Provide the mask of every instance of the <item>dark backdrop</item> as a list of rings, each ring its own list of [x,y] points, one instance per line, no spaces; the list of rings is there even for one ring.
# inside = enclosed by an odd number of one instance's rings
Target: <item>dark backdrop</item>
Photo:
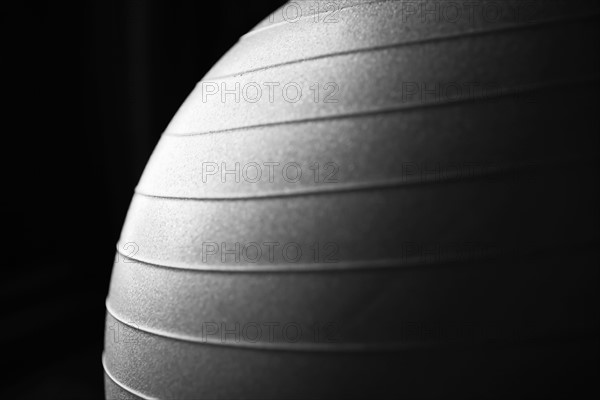
[[[104,323],[104,301],[107,293],[116,242],[135,186],[146,162],[164,128],[195,84],[238,38],[284,2],[280,0],[242,1],[182,1],[107,0],[92,2],[16,2],[2,5],[1,41],[3,110],[2,126],[4,229],[3,271],[1,280],[3,365],[0,398],[69,399],[103,398],[103,376],[101,364]]]

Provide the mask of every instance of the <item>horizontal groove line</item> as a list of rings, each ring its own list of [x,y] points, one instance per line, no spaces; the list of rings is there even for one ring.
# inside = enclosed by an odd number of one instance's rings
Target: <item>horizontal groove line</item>
[[[154,268],[178,270],[193,273],[216,273],[239,274],[251,273],[272,274],[282,274],[313,273],[317,274],[334,273],[372,272],[384,270],[395,273],[409,270],[429,268],[444,268],[457,265],[461,267],[481,262],[494,262],[512,258],[516,256],[539,255],[540,258],[552,256],[561,255],[562,252],[557,253],[553,246],[538,245],[536,248],[526,251],[521,248],[516,248],[506,253],[467,257],[460,259],[453,256],[441,258],[433,262],[423,262],[421,257],[417,256],[395,259],[387,259],[352,261],[333,263],[287,264],[283,269],[280,264],[270,266],[260,265],[262,266],[250,265],[246,266],[228,265],[219,266],[211,265],[188,266],[171,264],[167,265],[132,257],[121,252],[119,244],[117,244],[116,252],[123,258],[131,261],[124,264],[138,264]],[[598,244],[591,241],[580,245],[572,245],[569,250],[590,251],[590,247]]]
[[[224,80],[252,73],[278,68],[285,66],[328,58],[338,57],[347,55],[365,53],[383,51],[396,48],[461,39],[488,35],[498,33],[511,33],[516,31],[525,30],[545,27],[563,23],[572,23],[584,20],[597,18],[600,14],[597,12],[592,13],[580,14],[567,17],[550,18],[545,20],[524,24],[510,25],[499,28],[476,30],[447,35],[436,36],[397,43],[385,45],[335,52],[273,64],[264,67],[249,69],[244,71],[218,76],[207,76],[198,83],[217,80]]]
[[[137,263],[155,268],[172,269],[200,273],[208,272],[225,273],[276,273],[280,274],[285,273],[320,273],[343,272],[366,271],[375,271],[383,269],[390,269],[401,270],[445,265],[449,262],[443,262],[434,265],[430,263],[422,264],[411,261],[396,259],[347,262],[331,263],[289,264],[282,268],[280,264],[269,266],[263,265],[257,266],[247,265],[249,266],[226,265],[222,266],[208,265],[204,265],[191,268],[184,266],[159,264],[130,256],[122,253],[117,244],[117,251],[122,257],[132,261],[129,263]]]
[[[241,36],[240,40],[246,39],[248,37],[253,36],[258,33],[273,28],[278,27],[290,22],[283,19],[282,21],[276,22],[271,23],[271,25],[267,25],[257,29],[254,29]],[[368,1],[337,8],[334,10],[338,12],[344,10],[366,5],[385,2],[390,0],[371,0],[373,1]],[[294,23],[301,21],[309,18],[325,14],[330,12],[333,10],[321,10],[323,11],[314,12],[306,15],[293,22]],[[273,11],[272,15],[276,13],[280,9]]]
[[[107,311],[115,320],[137,331],[154,336],[175,341],[217,347],[221,347],[234,348],[242,350],[269,351],[283,352],[336,353],[359,353],[389,351],[410,350],[417,348],[422,348],[431,347],[431,344],[411,343],[403,344],[397,343],[379,344],[361,343],[329,345],[324,344],[304,343],[297,343],[292,345],[281,343],[262,343],[238,342],[226,341],[215,339],[206,339],[185,335],[181,335],[149,328],[142,328],[133,323],[129,323],[119,316],[116,313],[109,304],[108,299],[105,302]]]
[[[348,183],[340,183],[325,185],[318,187],[301,189],[285,192],[256,194],[258,195],[245,195],[222,197],[180,197],[145,193],[136,187],[134,194],[143,197],[168,200],[181,201],[214,202],[238,202],[284,199],[312,196],[321,196],[371,191],[377,191],[409,189],[415,187],[419,187],[483,181],[493,178],[499,179],[521,171],[527,171],[533,175],[529,170],[535,169],[537,174],[544,174],[547,170],[563,166],[576,164],[580,166],[595,165],[593,161],[584,162],[578,159],[567,159],[559,162],[547,161],[543,162],[537,161],[524,162],[520,166],[506,165],[502,166],[490,172],[470,176],[446,177],[442,179],[436,178],[427,179],[427,175],[422,178],[417,177],[412,179],[400,178],[368,182]]]
[[[127,392],[144,400],[159,400],[159,399],[147,396],[133,389],[126,386],[122,383],[117,380],[107,368],[105,359],[105,355],[103,353],[102,358],[102,363],[104,372],[109,378],[112,382],[123,390]]]
[[[580,85],[593,82],[597,82],[600,78],[600,74],[596,74],[591,76],[586,76],[581,78],[557,81],[551,81],[528,85],[503,87],[501,93],[496,93],[486,96],[459,97],[459,98],[441,101],[434,101],[400,105],[398,104],[391,106],[353,112],[307,118],[302,118],[277,122],[273,122],[229,128],[217,129],[203,132],[183,133],[174,133],[164,132],[163,136],[189,137],[206,135],[229,132],[244,131],[261,128],[267,128],[279,126],[294,125],[335,120],[348,119],[382,115],[431,108],[435,108],[451,106],[469,103],[475,103],[513,96],[517,93],[527,93],[540,91],[573,84]]]
[[[354,183],[341,184],[339,183],[317,188],[297,190],[281,193],[274,193],[262,194],[250,196],[246,195],[223,197],[210,197],[206,198],[192,197],[181,197],[157,195],[145,193],[136,189],[134,193],[143,197],[169,200],[190,201],[218,202],[231,201],[246,201],[276,199],[280,199],[309,196],[332,195],[353,192],[391,190],[401,188],[406,188],[448,183],[483,179],[498,175],[502,175],[509,172],[498,172],[469,179],[461,178],[448,178],[441,181],[434,180],[425,182],[416,178],[411,182],[407,182],[401,178],[384,181],[354,184]]]
[[[444,342],[409,342],[405,343],[393,342],[374,344],[376,343],[350,343],[333,345],[298,343],[290,346],[279,343],[239,343],[214,340],[209,340],[188,336],[169,333],[147,328],[141,328],[134,323],[129,323],[115,313],[106,300],[106,311],[116,321],[136,331],[152,336],[167,340],[213,347],[219,347],[239,350],[296,353],[357,354],[369,354],[385,352],[398,352],[428,349],[435,349],[466,346],[471,348],[477,346],[524,344],[534,342],[545,342],[554,343],[558,341],[573,340],[572,335],[546,336],[541,336],[517,340],[504,339],[498,342],[490,342],[482,341],[477,343],[461,342],[452,343]],[[578,339],[585,338],[592,338],[597,339],[597,335],[580,333],[573,336]],[[118,384],[120,383],[111,377]]]

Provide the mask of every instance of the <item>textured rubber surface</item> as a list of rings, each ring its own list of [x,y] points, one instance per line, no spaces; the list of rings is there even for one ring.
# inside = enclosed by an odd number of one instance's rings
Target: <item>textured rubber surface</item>
[[[183,136],[164,135],[157,148],[137,189],[139,193],[158,196],[208,199],[274,195],[344,188],[359,188],[368,185],[389,185],[410,184],[421,177],[406,170],[409,164],[432,165],[439,163],[447,166],[470,162],[474,165],[545,167],[553,163],[589,160],[599,141],[592,135],[581,135],[578,141],[567,140],[569,133],[589,130],[589,115],[595,113],[594,102],[598,87],[597,83],[567,85],[559,88],[561,95],[555,96],[557,88],[551,87],[531,93],[530,101],[514,101],[511,97],[470,104],[449,104],[442,107],[424,108],[403,112],[286,125],[249,129],[211,135]],[[263,166],[261,180],[202,179],[203,162],[226,163],[230,170],[235,164],[246,165],[253,162]],[[299,182],[287,182],[282,173],[269,174],[264,164],[278,160],[296,160],[304,172]],[[338,164],[353,168],[339,168],[334,186],[323,179],[316,181],[308,162],[324,165],[333,160]],[[539,118],[549,109],[564,110],[546,119]],[[258,154],[255,149],[257,142],[264,146]],[[357,153],[355,149],[358,144],[366,151]],[[458,174],[448,173],[450,178]]]
[[[388,393],[410,393],[412,398],[425,398],[454,396],[467,392],[466,397],[472,397],[471,393],[485,393],[500,382],[506,388],[517,387],[531,365],[539,366],[539,373],[556,374],[557,367],[554,360],[567,356],[578,359],[593,359],[591,341],[580,343],[564,343],[560,341],[538,341],[532,344],[493,344],[485,346],[469,345],[434,348],[405,349],[401,352],[359,352],[355,353],[301,352],[281,352],[232,347],[220,347],[172,340],[141,332],[129,343],[116,343],[111,351],[122,356],[110,358],[106,365],[109,369],[123,372],[117,376],[126,380],[128,385],[146,393],[152,393],[159,398],[179,399],[230,398],[339,398],[341,392],[360,398],[359,394],[379,397]],[[561,385],[536,379],[537,374],[532,374],[530,384],[549,390]],[[536,392],[521,393],[533,398]],[[107,323],[115,323],[109,316]],[[429,384],[435,376],[435,385]]]
[[[358,271],[351,273],[324,272],[280,273],[245,273],[184,271],[123,261],[116,263],[109,311],[115,318],[159,335],[187,341],[254,348],[313,350],[331,351],[337,349],[400,349],[429,344],[439,344],[434,336],[415,342],[408,342],[401,336],[403,325],[417,314],[422,321],[476,321],[484,327],[494,328],[495,339],[517,340],[516,333],[526,338],[567,333],[575,320],[578,327],[590,331],[598,322],[586,321],[586,295],[570,293],[567,289],[577,287],[579,280],[585,278],[585,288],[592,290],[597,276],[592,255],[588,252],[581,255],[552,254],[544,256],[530,253],[517,262],[513,255],[492,259],[463,260],[414,268],[397,268],[374,272]],[[293,322],[301,326],[303,334],[293,342],[286,342],[282,329],[273,329],[271,338],[267,335],[249,341],[241,335],[224,337],[207,333],[208,321],[220,323],[239,323],[242,327],[254,322],[267,321]],[[321,321],[338,322],[330,340],[317,340],[313,326]],[[557,293],[543,282],[562,280],[563,291]],[[443,306],[429,307],[433,293],[446,301]],[[544,273],[540,274],[538,260],[544,260]],[[537,305],[539,297],[548,299],[543,306]],[[248,338],[256,337],[254,329],[245,333]],[[535,290],[538,298],[529,297],[529,290]],[[565,277],[567,267],[572,269],[573,274]],[[528,315],[534,308],[537,314]],[[270,300],[265,302],[265,292]]]
[[[535,1],[480,1],[480,5],[501,7],[500,18],[492,20],[477,13],[468,21],[433,20],[408,14],[407,3],[429,8],[452,3],[465,9],[470,2],[345,1],[315,15],[314,2],[291,2],[239,40],[196,87],[167,128],[140,181],[120,238],[107,305],[105,356],[107,399],[279,398],[468,397],[536,397],[568,393],[573,386],[585,383],[598,346],[597,292],[598,193],[595,187],[599,125],[596,107],[600,64],[596,50],[600,4],[595,2]],[[272,163],[295,163],[303,173],[296,181],[265,173],[256,179],[233,179],[205,169]],[[297,102],[265,93],[256,101],[221,89],[296,84],[305,93]],[[279,243],[269,257],[241,257],[236,245],[248,247]],[[468,85],[474,90],[431,95],[431,88],[449,84]],[[335,83],[335,96],[314,98],[311,86]],[[332,181],[313,175],[313,163],[334,165]],[[302,251],[291,257],[280,249],[291,243]],[[297,22],[285,21],[285,10],[301,13]],[[415,96],[414,85],[427,89]],[[480,91],[488,83],[497,90]],[[320,17],[335,18],[327,24]]]
[[[491,243],[506,251],[515,247],[532,250],[532,246],[561,246],[570,242],[582,244],[590,240],[595,228],[595,221],[587,217],[598,196],[578,197],[571,195],[580,190],[581,180],[592,182],[592,169],[583,167],[577,173],[577,179],[572,179],[574,171],[561,166],[557,168],[544,168],[542,174],[520,174],[515,178],[486,178],[439,183],[435,181],[407,187],[316,195],[255,199],[202,201],[168,199],[140,196],[135,197],[122,234],[121,245],[135,242],[138,246],[135,258],[144,262],[191,269],[252,269],[299,270],[340,268],[351,262],[361,268],[377,267],[376,261],[396,260],[399,265],[410,261],[408,252],[405,257],[400,251],[402,243]],[[289,256],[280,251],[272,251],[272,258],[264,256],[254,262],[254,254],[224,265],[221,253],[210,255],[206,243],[228,243],[231,250],[236,243],[246,244],[267,242],[298,243],[303,251],[298,257],[290,252]],[[311,243],[336,243],[334,256],[327,264],[324,255],[315,261],[314,253],[308,249]],[[565,221],[560,224],[548,216],[559,212],[565,215]],[[560,190],[553,188],[553,196],[546,196],[544,191],[554,187],[560,181]],[[225,223],[232,215],[236,218],[230,223]]]
[[[290,82],[300,85],[306,93],[313,83],[339,82],[338,103],[321,101],[316,103],[311,96],[305,95],[297,102],[280,101],[275,108],[266,93],[256,102],[241,101],[237,103],[230,95],[227,101],[203,101],[201,82],[182,106],[166,130],[166,134],[198,134],[245,128],[249,126],[289,123],[318,118],[338,118],[348,115],[377,112],[383,110],[422,107],[429,102],[402,100],[402,83],[411,82],[428,83],[430,87],[437,82],[492,82],[513,90],[525,89],[553,83],[584,78],[597,73],[595,63],[559,62],[548,63],[549,59],[538,54],[550,54],[559,46],[561,50],[561,58],[572,60],[581,57],[581,47],[570,45],[584,37],[592,37],[597,30],[596,21],[589,19],[566,21],[561,24],[531,24],[522,29],[503,31],[499,33],[452,38],[441,41],[326,57],[288,64],[228,78],[228,89],[233,90],[236,82],[242,87],[252,83],[282,82],[281,87]],[[221,79],[206,78],[210,82],[221,84]],[[495,68],[481,68],[482,64]],[[295,98],[292,91],[289,96]]]

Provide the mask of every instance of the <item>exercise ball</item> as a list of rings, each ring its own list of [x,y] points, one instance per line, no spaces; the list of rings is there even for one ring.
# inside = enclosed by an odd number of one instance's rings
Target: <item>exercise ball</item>
[[[163,134],[136,189],[118,245],[108,298],[103,361],[107,399],[336,398],[538,397],[569,394],[592,385],[597,371],[598,197],[595,172],[598,143],[598,3],[565,1],[347,1],[297,1],[286,4],[241,38],[195,87]]]

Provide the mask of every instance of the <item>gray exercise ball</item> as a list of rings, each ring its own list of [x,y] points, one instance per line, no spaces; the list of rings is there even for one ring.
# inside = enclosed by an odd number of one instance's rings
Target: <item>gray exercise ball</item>
[[[600,3],[564,1],[345,1],[298,1],[287,3],[239,40],[196,86],[165,131],[137,186],[118,246],[108,299],[103,360],[107,399],[360,398],[534,397],[567,394],[572,387],[591,382],[598,342],[597,291],[598,196],[594,170],[598,145],[597,89],[600,69],[596,38]]]

